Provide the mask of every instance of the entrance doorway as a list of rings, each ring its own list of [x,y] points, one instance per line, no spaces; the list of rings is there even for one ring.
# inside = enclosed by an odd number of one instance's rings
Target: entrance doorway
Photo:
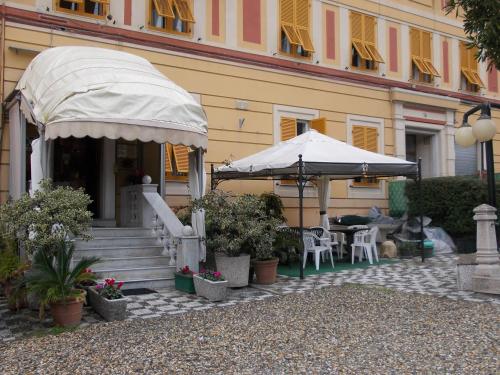
[[[93,218],[99,218],[101,214],[100,209],[100,168],[102,156],[102,151],[101,140],[88,137],[82,138],[68,137],[70,138],[58,138],[54,140],[53,167],[53,180],[55,186],[70,186],[74,188],[83,188],[93,201],[88,208],[93,214]]]
[[[437,139],[436,135],[421,133],[406,133],[405,139],[406,143],[406,160],[414,162],[417,162],[419,158],[422,158],[422,177],[426,178],[439,176],[439,166],[436,139]]]

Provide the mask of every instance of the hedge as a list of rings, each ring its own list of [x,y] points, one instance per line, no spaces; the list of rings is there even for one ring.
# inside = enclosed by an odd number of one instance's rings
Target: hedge
[[[487,202],[487,183],[475,177],[458,177],[446,177],[428,178],[422,180],[422,202],[424,215],[432,219],[432,226],[437,226],[441,227],[451,235],[456,236],[471,234],[475,233],[476,228],[476,224],[473,218],[473,209],[479,205]],[[405,191],[408,198],[408,212],[409,216],[418,216],[420,212],[419,209],[418,190],[415,182],[409,180],[406,185]],[[497,202],[500,202],[499,190],[499,186],[497,183]]]

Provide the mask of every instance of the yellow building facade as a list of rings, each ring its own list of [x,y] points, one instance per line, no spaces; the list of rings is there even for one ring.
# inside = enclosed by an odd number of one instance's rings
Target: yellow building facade
[[[482,167],[479,144],[468,151],[455,146],[454,133],[465,111],[483,101],[500,102],[498,85],[500,77],[496,70],[488,71],[486,63],[477,63],[466,48],[461,19],[444,13],[442,1],[432,0],[142,0],[19,0],[3,2],[1,16],[1,96],[4,105],[30,62],[42,50],[58,46],[94,46],[124,51],[144,57],[169,78],[190,92],[204,107],[209,121],[209,139],[206,166],[244,157],[312,128],[338,139],[369,150],[410,160],[423,157],[423,177],[476,173]],[[372,205],[388,209],[388,181],[386,180],[333,181],[329,215],[356,214],[365,215]],[[157,170],[161,162],[165,163],[165,176],[153,175],[153,183],[164,178],[166,198],[171,206],[182,206],[187,201],[186,164],[186,149],[167,145],[165,157],[146,147],[141,154],[145,171]],[[298,211],[297,188],[286,181],[233,181],[222,183],[219,187],[236,193],[273,191],[283,197],[290,225],[297,224]],[[10,133],[7,111],[4,106],[1,126],[0,201],[4,202],[9,197]],[[319,212],[315,187],[307,187],[305,194],[305,225],[316,225]],[[500,138],[497,134],[494,143],[498,171],[500,167]],[[128,182],[117,175],[117,188]],[[500,125],[500,114],[495,110],[493,120]],[[126,153],[125,146],[116,148]]]

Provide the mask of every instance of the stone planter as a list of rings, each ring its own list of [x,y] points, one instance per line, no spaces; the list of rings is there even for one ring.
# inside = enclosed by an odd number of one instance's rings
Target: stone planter
[[[252,263],[255,269],[256,279],[256,283],[259,284],[269,285],[276,282],[277,272],[277,267],[279,259],[277,257],[272,259],[263,261],[256,260]]]
[[[212,281],[201,277],[197,275],[193,275],[193,279],[196,292],[197,295],[206,298],[212,302],[225,300],[227,296],[227,288],[228,284],[229,284],[227,280],[221,281]]]
[[[109,300],[103,297],[96,291],[95,287],[89,287],[89,298],[90,304],[96,312],[106,320],[108,321],[123,320],[126,318],[127,297],[113,300]]]
[[[461,254],[457,262],[457,289],[465,291],[473,291],[473,285],[472,280],[475,269],[477,265],[476,260],[476,254]]]
[[[193,279],[193,275],[191,274],[184,274],[176,271],[175,276],[175,287],[177,290],[192,294],[196,293],[195,292],[194,284]]]
[[[249,276],[250,260],[250,255],[241,255],[237,257],[232,257],[216,255],[215,259],[217,271],[221,272],[221,273],[228,282],[228,287],[243,287],[248,285]]]

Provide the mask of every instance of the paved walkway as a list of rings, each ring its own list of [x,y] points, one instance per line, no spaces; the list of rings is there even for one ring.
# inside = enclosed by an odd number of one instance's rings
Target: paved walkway
[[[299,293],[332,285],[341,285],[347,283],[361,284],[391,288],[406,292],[433,295],[458,300],[464,300],[480,303],[489,303],[500,306],[500,297],[456,290],[456,256],[439,256],[429,259],[423,264],[417,259],[399,261],[392,264],[386,264],[378,266],[312,275],[303,280],[296,278],[280,276],[275,284],[268,286],[257,286],[232,290],[227,301],[216,303],[212,303],[195,295],[190,295],[174,290],[166,290],[153,294],[134,296],[129,296],[128,309],[128,320],[149,318],[186,313],[186,312],[228,306],[270,298],[274,296],[295,293]],[[0,298],[0,341],[6,342],[45,331],[52,326],[50,317],[41,322],[37,319],[37,313],[26,309],[18,313],[8,311],[5,298]],[[90,308],[85,308],[84,316],[81,327],[104,321]]]

